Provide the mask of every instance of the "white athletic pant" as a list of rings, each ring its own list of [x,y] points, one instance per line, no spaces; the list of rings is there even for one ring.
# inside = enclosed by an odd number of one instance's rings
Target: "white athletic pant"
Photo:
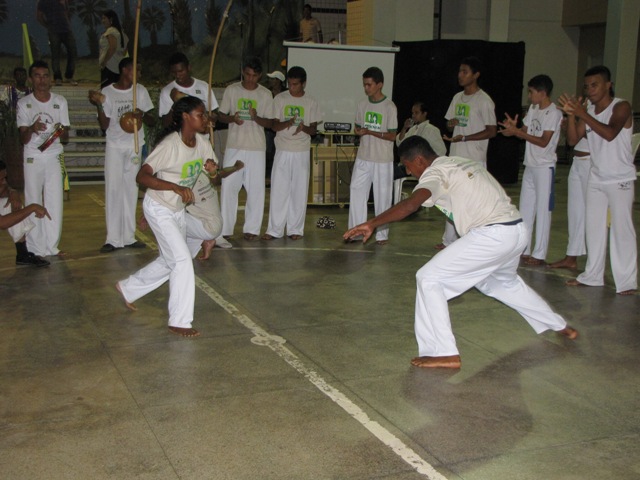
[[[586,254],[585,226],[586,208],[586,197],[587,183],[591,165],[590,156],[578,157],[574,155],[568,178],[568,199],[567,203],[568,225],[568,237],[567,256],[580,256]]]
[[[136,183],[136,176],[140,168],[140,155],[135,153],[134,148],[119,148],[108,145],[105,152],[105,180],[106,226],[107,230],[106,243],[110,244],[119,249],[135,242],[136,216],[136,209],[138,197],[138,187]]]
[[[145,195],[143,203],[143,209],[145,216],[156,238],[159,248],[159,257],[126,279],[118,283],[126,300],[131,303],[157,288],[169,280],[169,318],[168,325],[181,328],[190,328],[193,320],[195,293],[195,286],[194,273],[191,254],[186,241],[186,213],[184,209],[174,212]]]
[[[227,148],[224,156],[223,167],[233,166],[238,159],[244,162],[244,168],[222,179],[221,198],[221,203],[223,223],[223,236],[233,235],[237,216],[239,190],[244,186],[247,196],[245,211],[245,220],[243,228],[243,233],[259,235],[264,213],[265,189],[265,151],[250,151]]]
[[[445,249],[436,254],[430,261],[417,272],[417,289],[415,313],[415,332],[420,356],[440,356],[457,355],[458,351],[451,326],[447,302],[474,287],[484,294],[494,298],[517,311],[538,334],[549,329],[556,331],[566,328],[566,323],[562,317],[552,311],[548,304],[516,274],[520,255],[526,245],[530,233],[523,222],[512,226],[497,225],[475,228]]]
[[[356,158],[351,178],[349,216],[348,227],[351,228],[367,221],[367,204],[370,191],[373,185],[374,209],[376,216],[390,208],[392,203],[393,183],[393,162],[381,163],[371,162]],[[388,239],[389,233],[389,225],[382,225],[376,229],[376,241],[384,241]]]
[[[279,238],[283,236],[286,228],[287,235],[304,235],[304,227],[306,212],[310,170],[310,151],[298,152],[281,151],[277,150],[275,156],[271,176],[269,221],[266,233],[274,237]]]
[[[208,232],[201,220],[187,212],[185,216],[186,224],[186,242],[192,258],[195,258],[201,247],[203,241],[213,240],[220,234],[220,229],[214,233]]]
[[[586,208],[586,240],[588,256],[585,271],[577,277],[578,282],[592,286],[604,286],[604,277],[607,241],[607,210],[610,211],[611,225],[609,231],[609,240],[610,244],[609,253],[616,292],[620,292],[637,289],[637,250],[636,235],[632,218],[632,212],[634,197],[634,181],[629,181],[611,184],[597,184],[589,183],[587,187]]]
[[[526,166],[523,173],[521,189],[519,210],[525,224],[531,233],[535,226],[535,246],[532,250],[531,236],[523,253],[523,255],[531,255],[534,259],[545,260],[548,248],[554,197],[553,185],[555,172],[555,167],[534,167]]]
[[[24,191],[26,204],[36,203],[44,206],[52,219],[46,217],[38,218],[34,214],[30,217],[35,226],[27,235],[27,247],[30,252],[40,256],[58,255],[59,251],[58,246],[61,235],[63,215],[63,179],[61,167],[62,155],[43,152],[33,159],[27,158],[24,163],[24,173],[25,187]]]
[[[25,218],[25,219],[11,227],[8,228],[7,231],[12,238],[14,243],[16,243],[22,239],[26,234],[34,228],[34,223],[32,222],[30,217]],[[2,216],[12,213],[11,205],[4,206],[8,198],[0,198],[0,213]]]

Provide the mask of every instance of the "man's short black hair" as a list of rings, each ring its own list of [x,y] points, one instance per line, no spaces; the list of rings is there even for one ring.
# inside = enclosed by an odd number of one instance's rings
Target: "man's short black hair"
[[[420,155],[426,158],[437,156],[433,149],[427,140],[418,135],[413,135],[403,141],[398,148],[398,154],[401,161],[403,160],[412,161],[419,155]]]
[[[19,66],[14,68],[13,72],[14,78],[16,74],[16,73],[21,72],[26,74],[27,72],[27,70],[23,67]]]
[[[122,73],[123,69],[133,65],[133,61],[132,57],[126,57],[122,59],[121,59],[118,66],[120,75]]]
[[[169,67],[179,64],[184,64],[186,68],[187,67],[189,66],[189,62],[188,58],[184,53],[180,52],[176,52],[169,58],[168,63]]]
[[[477,73],[482,73],[483,66],[481,60],[477,57],[473,56],[469,56],[461,59],[460,65],[465,65],[469,66],[471,70],[474,74]]]
[[[299,66],[293,66],[288,70],[287,75],[287,79],[295,79],[300,80],[301,83],[305,83],[307,80],[307,74],[304,68],[303,68]]]
[[[370,67],[365,70],[365,71],[362,76],[364,80],[366,78],[370,78],[376,83],[383,83],[384,81],[384,75],[381,69],[377,67]]]
[[[312,13],[313,10],[313,7],[309,4],[308,3],[304,5],[303,10],[305,9],[309,9]]]
[[[242,69],[248,68],[252,69],[256,74],[261,74],[263,70],[261,59],[255,56],[251,56],[244,59],[242,66]]]
[[[48,63],[42,60],[35,60],[29,68],[29,72],[28,70],[29,77],[31,77],[32,73],[35,68],[44,68],[48,70],[49,70],[49,66]]]
[[[421,100],[418,100],[414,102],[412,106],[418,106],[421,112],[423,113],[427,113],[428,111],[427,107],[426,102],[425,102]]]
[[[600,66],[595,66],[588,69],[585,73],[585,77],[591,76],[598,75],[602,76],[606,81],[611,81],[611,73],[608,67],[602,65],[598,65]]]
[[[551,79],[548,75],[540,74],[542,75],[537,75],[530,79],[527,86],[532,88],[538,91],[544,91],[549,96],[551,95],[553,88],[553,83]]]

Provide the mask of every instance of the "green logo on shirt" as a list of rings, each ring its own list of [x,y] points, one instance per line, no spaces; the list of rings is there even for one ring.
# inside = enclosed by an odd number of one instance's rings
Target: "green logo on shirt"
[[[195,160],[184,163],[182,168],[181,177],[179,184],[182,186],[186,186],[190,188],[194,185],[198,177],[203,169],[203,162],[202,158],[200,158]]]
[[[286,105],[284,108],[284,113],[285,121],[295,117],[295,125],[299,125],[304,119],[304,107],[296,105]]]
[[[382,129],[383,117],[382,113],[369,111],[365,113],[365,117],[364,128],[370,130],[380,132]]]
[[[470,113],[470,105],[464,103],[460,103],[455,105],[455,117],[458,121],[458,127],[464,127],[468,126],[468,124]]]
[[[246,120],[250,120],[251,118],[250,113],[249,113],[252,108],[257,110],[257,101],[253,99],[245,98],[239,98],[237,104],[237,111],[241,119]]]

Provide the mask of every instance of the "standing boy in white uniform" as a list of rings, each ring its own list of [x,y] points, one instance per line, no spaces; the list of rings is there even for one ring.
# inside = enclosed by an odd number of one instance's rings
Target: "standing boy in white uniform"
[[[24,155],[25,203],[44,205],[52,219],[32,217],[35,226],[27,235],[27,247],[29,251],[38,256],[64,255],[58,248],[61,235],[63,214],[63,183],[62,168],[64,160],[64,153],[62,143],[68,142],[69,113],[66,99],[60,95],[51,92],[50,70],[46,62],[36,60],[28,70],[34,92],[18,101],[17,110],[17,124],[19,128],[21,142],[24,146]],[[64,128],[64,132],[43,152],[38,149],[51,134],[59,122]]]
[[[271,191],[268,229],[261,239],[270,240],[283,237],[286,229],[289,238],[296,240],[303,238],[310,170],[310,149],[311,137],[317,133],[317,125],[321,118],[317,101],[305,92],[307,73],[302,67],[294,66],[287,73],[289,90],[276,95],[273,104],[273,111],[276,152],[271,177]]]
[[[121,117],[133,111],[133,60],[129,56],[119,62],[119,77],[118,81],[103,88],[100,96],[97,92],[89,92],[89,99],[97,108],[99,124],[106,132],[105,167],[105,210],[107,234],[105,243],[100,249],[100,253],[109,253],[121,248],[144,248],[145,244],[135,240],[136,218],[136,211],[138,196],[138,187],[136,181],[136,176],[140,168],[143,147],[145,143],[142,123],[149,125],[155,124],[155,118],[149,112],[154,108],[147,89],[142,84],[136,84],[136,95],[137,109],[135,113],[140,128],[138,132],[138,151],[136,152],[134,134],[123,130],[120,123]]]
[[[568,243],[565,257],[561,260],[550,264],[549,268],[560,268],[577,269],[577,258],[586,254],[585,220],[586,216],[586,195],[591,163],[587,137],[583,137],[573,148],[573,157],[568,179],[567,215],[568,221]]]
[[[513,120],[507,113],[505,120],[500,124],[504,129],[500,132],[506,136],[514,136],[526,141],[526,147],[524,161],[525,168],[522,180],[519,209],[529,231],[533,232],[535,223],[535,247],[532,248],[531,237],[523,253],[523,259],[526,264],[535,266],[544,265],[548,248],[551,220],[554,203],[554,192],[553,188],[557,158],[556,151],[559,138],[562,113],[550,99],[553,86],[551,78],[546,75],[537,75],[528,82],[528,97],[531,104],[521,128],[517,127],[518,114]]]
[[[371,188],[373,188],[375,214],[379,215],[392,205],[393,175],[393,144],[395,140],[397,127],[397,110],[395,104],[382,93],[384,82],[383,72],[377,67],[370,67],[363,74],[363,87],[367,97],[358,104],[355,122],[355,133],[361,138],[351,178],[349,216],[348,224],[350,228],[365,221],[367,217],[367,204]],[[382,246],[388,242],[389,226],[381,225],[376,232],[376,242]]]
[[[497,128],[494,103],[487,93],[479,87],[478,80],[481,74],[482,65],[479,59],[475,57],[466,57],[461,62],[458,73],[458,83],[464,89],[454,96],[446,113],[447,127],[452,133],[451,137],[445,135],[443,138],[451,143],[450,148],[450,155],[471,159],[481,164],[486,168],[489,139],[496,136]],[[438,249],[442,249],[454,242],[458,237],[452,223],[446,222],[442,243],[434,246]]]
[[[560,97],[559,102],[563,111],[569,115],[567,126],[567,137],[569,142],[574,144],[585,135],[588,141],[592,164],[588,180],[586,204],[586,239],[588,256],[585,271],[573,280],[566,283],[571,286],[585,285],[590,286],[603,286],[607,244],[607,211],[610,211],[609,248],[611,266],[617,294],[628,295],[637,292],[637,250],[636,235],[632,217],[636,171],[631,150],[631,137],[633,128],[632,111],[629,102],[614,97],[609,69],[603,65],[589,68],[585,74],[585,91],[590,104],[586,110],[581,100],[564,94]]]
[[[159,99],[159,116],[162,120],[163,127],[169,126],[172,121],[172,109],[175,100],[184,95],[175,95],[178,94],[184,94],[201,99],[204,103],[211,122],[215,122],[216,118],[214,112],[219,108],[218,103],[212,91],[207,83],[191,76],[191,67],[187,56],[181,52],[177,52],[169,58],[169,71],[174,80],[165,86],[161,91]],[[211,105],[209,105],[209,95],[211,99]]]
[[[578,332],[567,325],[563,318],[552,311],[548,304],[517,275],[520,254],[526,245],[529,233],[518,212],[503,189],[484,167],[475,161],[458,157],[437,157],[426,140],[415,135],[402,143],[399,149],[400,158],[406,169],[420,181],[411,196],[375,218],[346,232],[343,238],[348,239],[363,236],[363,242],[368,239],[377,226],[405,218],[422,206],[438,208],[451,218],[462,237],[435,256],[417,272],[417,291],[415,313],[415,331],[420,355],[412,360],[413,365],[426,368],[460,368],[461,361],[451,326],[447,302],[474,287],[517,311],[537,333],[551,329],[571,339],[576,339]]]
[[[228,237],[232,236],[237,218],[238,200],[239,191],[244,186],[247,196],[243,232],[245,240],[255,240],[259,235],[263,219],[265,194],[266,142],[264,128],[271,128],[272,95],[270,91],[258,83],[262,73],[262,64],[258,58],[253,57],[246,60],[243,65],[242,80],[227,87],[224,92],[218,118],[222,122],[229,124],[228,138],[223,163],[223,167],[232,167],[238,159],[244,163],[244,167],[241,171],[222,180],[221,201],[223,224],[223,236]]]

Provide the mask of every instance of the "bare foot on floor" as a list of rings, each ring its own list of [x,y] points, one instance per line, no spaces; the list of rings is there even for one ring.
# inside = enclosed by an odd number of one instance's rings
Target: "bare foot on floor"
[[[545,261],[541,259],[538,259],[534,257],[529,257],[526,259],[522,261],[527,265],[532,266],[541,266],[546,265]]]
[[[635,289],[629,289],[631,290],[620,291],[622,292],[617,292],[618,295],[622,295],[625,296],[629,295],[633,295],[637,293],[637,290]]]
[[[566,256],[565,258],[556,262],[552,263],[547,266],[550,268],[560,268],[573,269],[577,269],[577,261],[576,257],[570,256]]]
[[[569,280],[564,283],[568,286],[587,286],[587,285],[580,282],[576,279],[571,279],[573,280]]]
[[[200,336],[200,332],[193,328],[183,328],[171,326],[169,326],[168,329],[171,333],[184,337],[188,338],[192,338]]]
[[[444,243],[441,243],[434,245],[434,247],[437,250],[442,250],[446,248],[446,245],[442,244]]]
[[[261,236],[262,241],[263,240],[268,241],[274,240],[277,238],[267,233],[266,233]]]
[[[215,246],[216,242],[215,238],[214,240],[204,240],[202,243],[202,255],[198,257],[201,260],[207,260],[210,256],[211,252]]]
[[[375,244],[383,246],[388,244],[388,240],[379,240],[375,242],[377,243]]]
[[[137,311],[137,307],[134,304],[127,301],[119,285],[119,283],[116,283],[115,287],[116,289],[120,294],[127,308],[132,311]]]
[[[575,329],[569,326],[568,326],[563,329],[556,332],[559,334],[566,337],[571,340],[575,340],[578,336],[578,331]]]
[[[411,360],[411,364],[417,367],[426,368],[442,368],[457,369],[461,368],[461,359],[459,355],[455,355],[451,356],[433,357],[427,356],[416,357]]]

